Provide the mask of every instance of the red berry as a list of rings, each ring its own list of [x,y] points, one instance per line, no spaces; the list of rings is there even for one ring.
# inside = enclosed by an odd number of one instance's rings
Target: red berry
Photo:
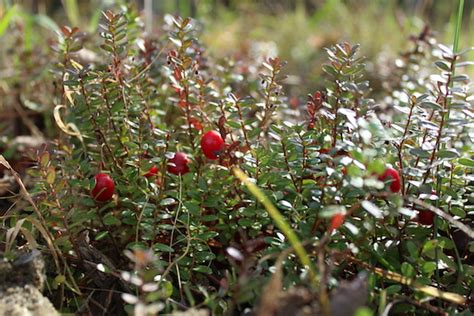
[[[435,214],[432,212],[428,210],[420,210],[418,214],[417,219],[418,223],[425,225],[433,225],[434,221]]]
[[[152,166],[144,176],[147,178],[153,177],[157,175],[158,171],[159,170],[157,166]]]
[[[331,219],[331,223],[329,229],[330,232],[334,230],[339,228],[344,222],[345,218],[345,215],[340,213],[336,213]]]
[[[204,154],[208,159],[215,160],[217,159],[219,154],[223,151],[224,147],[224,141],[218,132],[214,131],[209,131],[202,136],[201,141],[201,148]]]
[[[181,152],[176,152],[174,156],[169,160],[168,167],[168,172],[178,175],[183,174],[189,173],[189,169],[188,164],[190,161],[185,153]]]
[[[385,171],[378,179],[385,182],[390,180],[390,185],[389,187],[391,192],[395,193],[400,191],[401,187],[401,179],[399,174],[398,171],[392,168],[387,168]]]
[[[92,191],[91,194],[93,198],[97,201],[107,201],[111,199],[114,193],[115,187],[114,181],[113,180],[108,174],[100,173],[95,176],[95,186]]]

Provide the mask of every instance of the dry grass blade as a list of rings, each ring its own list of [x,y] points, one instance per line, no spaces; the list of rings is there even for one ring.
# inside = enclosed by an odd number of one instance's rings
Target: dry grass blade
[[[387,271],[380,268],[374,267],[351,256],[346,257],[351,261],[357,264],[362,266],[367,269],[388,280],[402,284],[410,287],[416,290],[424,293],[433,297],[439,298],[452,303],[460,305],[463,305],[467,302],[465,297],[455,293],[442,291],[437,288],[433,286],[422,285],[415,280],[401,275],[397,273],[391,271]]]
[[[63,132],[69,135],[77,137],[82,141],[82,136],[79,130],[75,124],[71,123],[69,123],[65,124],[62,119],[60,114],[60,110],[67,108],[63,105],[58,105],[54,108],[53,113],[53,115],[57,125]]]
[[[258,315],[263,316],[274,316],[279,306],[279,302],[277,298],[280,294],[282,290],[282,265],[284,258],[288,256],[289,251],[285,251],[281,254],[280,254],[275,264],[275,271],[267,285],[263,293],[258,310]],[[290,249],[293,250],[293,248]]]
[[[20,228],[20,229],[23,235],[27,241],[30,247],[31,248],[35,249],[38,248],[38,244],[35,239],[34,237],[29,230],[23,227]]]
[[[10,252],[16,238],[25,220],[26,219],[22,219],[18,221],[17,222],[14,227],[12,227],[6,231],[6,244],[5,251],[6,253]]]
[[[19,175],[11,166],[5,158],[0,154],[0,164],[2,165],[11,172],[17,183],[20,186],[21,194],[32,206],[37,216],[40,221],[36,224],[32,222],[39,230],[43,237],[46,241],[53,255],[56,266],[59,272],[60,270],[59,258],[60,252],[55,247],[53,243],[53,237],[49,234],[45,223],[46,223],[44,218],[40,211],[37,207],[27,190]]]
[[[11,166],[5,158],[0,154],[0,165],[2,165],[11,172],[19,186],[21,191],[21,195],[30,203],[39,221],[31,217],[28,217],[27,220],[31,222],[39,231],[47,243],[48,247],[52,253],[58,274],[61,274],[60,258],[63,263],[70,276],[73,287],[71,287],[72,290],[80,294],[80,290],[76,283],[72,274],[68,267],[65,259],[62,255],[59,249],[54,245],[53,238],[50,233],[47,227],[46,222],[43,216],[30,195],[27,190],[19,175]],[[27,234],[24,238],[32,239],[31,234]],[[31,246],[36,245],[36,243],[30,244]]]

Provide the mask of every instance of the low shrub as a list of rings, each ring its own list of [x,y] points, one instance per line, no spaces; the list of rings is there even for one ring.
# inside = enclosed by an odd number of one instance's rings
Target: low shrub
[[[150,313],[165,312],[203,306],[215,314],[244,313],[261,302],[263,309],[279,308],[296,288],[307,290],[313,310],[340,315],[349,314],[336,308],[346,304],[355,310],[365,304],[365,312],[390,310],[398,314],[467,313],[473,284],[472,178],[473,98],[469,91],[470,79],[461,72],[470,63],[463,60],[464,52],[454,52],[427,34],[416,38],[413,50],[396,59],[392,78],[382,85],[387,89],[382,99],[372,100],[370,84],[364,77],[365,67],[359,46],[342,43],[327,49],[328,62],[322,66],[327,78],[324,90],[310,93],[305,104],[285,96],[285,62],[272,55],[261,65],[243,65],[237,60],[215,61],[201,45],[193,28],[196,20],[166,17],[163,35],[143,35],[142,24],[135,11],[127,10],[120,13],[103,12],[99,45],[76,28],[62,27],[55,49],[57,62],[53,69],[60,91],[53,114],[61,135],[37,155],[37,167],[31,173],[38,180],[32,192],[38,211],[28,216],[31,233],[52,253],[48,280],[52,300],[64,312]],[[369,294],[360,301],[337,293],[347,283],[363,271],[367,273],[352,291]],[[277,209],[272,214],[252,190],[253,182]],[[84,42],[93,58],[83,60]],[[268,300],[268,293],[280,293],[282,299]],[[244,179],[234,176],[242,169]],[[262,290],[270,279],[268,291]],[[293,253],[300,248],[302,256]],[[300,263],[307,258],[310,265]]]

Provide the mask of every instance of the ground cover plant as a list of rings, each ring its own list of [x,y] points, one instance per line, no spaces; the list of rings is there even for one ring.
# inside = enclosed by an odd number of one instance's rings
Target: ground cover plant
[[[374,100],[366,73],[364,47],[343,42],[325,49],[324,88],[313,92],[302,102],[285,95],[285,61],[270,55],[262,63],[214,59],[198,39],[197,20],[167,15],[160,36],[146,36],[140,15],[131,6],[102,12],[99,34],[86,35],[78,28],[63,26],[51,47],[55,54],[50,68],[54,82],[52,119],[59,129],[58,136],[33,153],[35,164],[29,172],[35,184],[23,193],[29,203],[19,216],[5,216],[5,253],[12,257],[18,248],[39,247],[47,258],[48,296],[60,312],[84,314],[153,314],[200,308],[212,314],[299,315],[412,315],[469,315],[473,307],[473,177],[473,100],[469,76],[464,73],[472,63],[465,57],[470,51],[439,44],[427,27],[412,39],[412,47],[393,62],[392,75]],[[85,59],[83,47],[93,54]]]

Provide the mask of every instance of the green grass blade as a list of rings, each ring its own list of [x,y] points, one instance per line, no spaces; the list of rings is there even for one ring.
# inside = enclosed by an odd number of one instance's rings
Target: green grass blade
[[[314,266],[311,261],[306,251],[299,240],[297,236],[280,212],[276,208],[260,189],[253,183],[250,180],[247,176],[242,170],[238,168],[234,168],[233,171],[236,177],[243,182],[251,193],[262,203],[269,214],[274,221],[277,226],[283,233],[289,241],[303,265],[308,267],[312,280],[316,283],[316,272]]]
[[[16,13],[16,6],[11,6],[6,12],[3,17],[0,18],[0,37],[2,37],[7,29],[10,23],[10,22],[15,15]]]
[[[79,26],[80,19],[78,5],[77,0],[63,0],[62,3],[67,16],[72,26]]]
[[[459,43],[461,32],[462,20],[463,16],[464,4],[464,0],[459,0],[459,4],[457,16],[456,21],[455,31],[453,47],[453,52],[456,53],[459,51]]]

